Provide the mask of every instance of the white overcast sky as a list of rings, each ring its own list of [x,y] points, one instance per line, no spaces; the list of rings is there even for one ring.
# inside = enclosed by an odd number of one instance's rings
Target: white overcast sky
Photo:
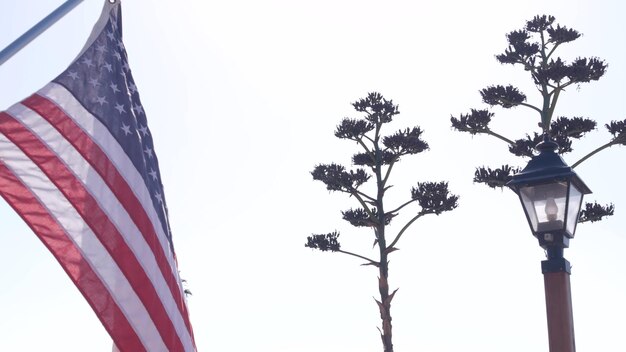
[[[330,194],[308,174],[317,163],[340,162],[348,165],[357,145],[333,137],[334,126],[345,116],[357,117],[349,104],[375,90],[399,104],[401,113],[387,132],[419,124],[432,150],[401,162],[394,170],[390,202],[403,202],[416,182],[447,180],[461,198],[458,210],[418,220],[402,240],[390,263],[390,287],[400,287],[392,306],[395,351],[448,352],[456,351],[507,352],[548,351],[543,282],[540,268],[543,252],[530,232],[518,200],[511,191],[495,191],[471,182],[476,165],[524,164],[506,152],[506,145],[495,139],[452,132],[448,118],[482,106],[478,90],[490,84],[516,83],[535,103],[538,98],[525,71],[497,63],[494,57],[506,48],[505,34],[520,27],[536,14],[553,14],[559,23],[580,30],[585,36],[561,50],[564,59],[598,55],[610,64],[603,80],[569,89],[562,97],[556,116],[585,116],[597,119],[599,128],[564,157],[570,164],[611,138],[602,125],[626,118],[625,6],[619,1],[354,1],[136,0],[123,3],[124,36],[130,62],[149,121],[159,159],[181,272],[193,294],[189,300],[198,351],[324,352],[381,351],[378,309],[372,297],[377,294],[377,273],[354,258],[304,249],[306,235],[340,230],[343,248],[374,257],[372,233],[354,230],[341,219],[340,211],[357,205],[341,194]],[[48,251],[4,202],[0,202],[0,351],[109,351],[110,339],[82,297]],[[601,223],[581,225],[565,254],[573,265],[572,282],[576,342],[579,351],[626,351],[623,332],[626,321],[626,191],[623,186],[626,149],[615,146],[584,163],[576,170],[594,192],[587,200],[616,203],[616,215]],[[0,111],[34,92],[66,68],[80,50],[100,13],[102,0],[88,0],[0,68]],[[0,8],[0,47],[4,47],[60,4],[61,0],[2,1]],[[512,138],[520,138],[539,121],[532,111],[495,109],[493,128]]]

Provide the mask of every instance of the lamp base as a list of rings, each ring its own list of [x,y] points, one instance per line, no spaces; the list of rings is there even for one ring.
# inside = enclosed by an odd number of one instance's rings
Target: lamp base
[[[568,260],[562,257],[555,257],[557,258],[552,258],[545,260],[541,262],[542,273],[544,274],[549,273],[553,273],[564,272],[571,275],[571,265]]]

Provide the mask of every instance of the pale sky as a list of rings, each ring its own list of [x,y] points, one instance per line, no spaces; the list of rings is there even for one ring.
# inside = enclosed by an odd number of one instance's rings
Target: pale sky
[[[517,197],[510,191],[496,191],[471,182],[476,165],[525,164],[508,153],[504,143],[486,136],[471,136],[451,130],[449,119],[472,108],[484,108],[477,90],[492,84],[516,84],[532,102],[539,100],[525,71],[497,63],[494,57],[506,48],[505,34],[520,27],[536,14],[553,14],[560,24],[580,30],[584,36],[560,51],[566,61],[579,56],[599,56],[610,64],[604,79],[567,90],[557,108],[556,116],[584,116],[598,120],[598,130],[573,146],[576,151],[563,157],[571,164],[610,138],[603,124],[626,118],[626,51],[624,45],[626,6],[619,1],[385,1],[189,1],[136,0],[123,3],[124,37],[129,59],[155,141],[181,274],[188,282],[190,312],[199,351],[324,352],[381,352],[379,311],[372,297],[377,295],[377,272],[351,257],[304,248],[307,235],[341,230],[342,248],[374,257],[372,233],[355,229],[341,219],[341,210],[358,206],[342,194],[328,193],[323,184],[313,181],[310,172],[317,163],[339,162],[348,166],[357,146],[332,135],[343,116],[359,117],[349,104],[375,90],[399,104],[401,113],[388,131],[420,125],[431,150],[394,166],[390,202],[403,202],[416,182],[448,180],[451,191],[461,196],[458,210],[418,220],[403,237],[390,261],[390,288],[400,288],[392,304],[395,351],[446,352],[548,351],[543,282],[540,265],[544,253],[532,236]],[[4,201],[0,201],[0,281],[0,351],[109,351],[112,343],[91,309],[44,246]],[[580,225],[565,255],[570,261],[577,351],[626,351],[623,335],[626,313],[626,190],[621,182],[626,148],[612,147],[587,161],[575,170],[594,192],[585,200],[616,204],[616,215],[600,223]],[[66,68],[82,47],[102,9],[100,0],[87,0],[0,68],[0,111],[36,91]],[[4,1],[0,13],[0,48],[4,47],[64,1]],[[539,121],[532,111],[496,109],[492,128],[513,139],[522,138]]]

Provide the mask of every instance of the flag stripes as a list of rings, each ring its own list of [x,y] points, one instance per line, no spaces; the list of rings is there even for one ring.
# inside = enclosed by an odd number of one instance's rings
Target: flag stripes
[[[163,246],[169,251],[169,245],[160,242],[154,230],[160,228],[160,224],[153,225],[132,190],[141,190],[143,182],[132,189],[108,158],[106,153],[100,149],[86,133],[76,125],[75,121],[53,102],[36,94],[10,108],[6,113],[0,113],[0,132],[25,153],[25,157],[30,159],[63,194],[67,200],[85,222],[84,226],[92,229],[96,238],[100,241],[128,281],[129,289],[134,292],[143,306],[151,308],[147,313],[161,336],[168,351],[190,351],[193,345],[187,329],[190,325],[181,291],[174,273],[164,252]],[[62,86],[51,83],[39,93],[49,96],[60,95],[64,105],[80,110],[80,106]],[[83,124],[93,126],[100,125],[99,121],[86,111],[76,111],[83,120]],[[101,132],[102,139],[111,141],[113,136],[104,137],[105,128],[92,128]],[[120,301],[122,311],[135,311],[136,307],[125,309],[125,302]],[[126,154],[115,154],[120,160]],[[120,164],[132,165],[128,160]],[[66,93],[55,94],[58,90]],[[136,223],[141,224],[141,232]],[[138,322],[144,327],[146,322]],[[183,341],[188,341],[183,349]]]
[[[42,110],[46,111],[43,115],[58,129],[66,129],[65,134],[68,141],[76,146],[85,145],[78,150],[88,159],[101,175],[107,175],[114,190],[118,187],[125,187],[117,192],[121,199],[127,199],[127,208],[138,214],[135,218],[143,233],[148,234],[161,247],[157,256],[162,260],[167,262],[167,267],[172,271],[172,275],[178,280],[175,261],[161,223],[152,205],[152,198],[141,176],[123,149],[107,128],[92,114],[81,105],[67,89],[57,83],[50,83],[36,94],[24,101],[24,105],[29,106],[35,111]],[[121,177],[124,181],[118,182]],[[46,98],[47,102],[40,98]]]
[[[77,278],[75,282],[81,291],[92,292],[96,295],[88,299],[94,302],[103,300],[109,303],[104,308],[122,312],[113,316],[116,320],[122,318],[128,322],[119,327],[117,321],[111,321],[114,329],[123,329],[123,325],[130,325],[137,334],[143,346],[135,351],[167,351],[156,328],[121,272],[97,239],[87,224],[83,222],[72,206],[57,189],[49,187],[50,182],[37,166],[9,140],[0,134],[0,149],[2,149],[6,167],[26,187],[30,190],[36,203],[30,203],[25,206],[22,202],[16,205],[9,202],[22,217],[31,221],[37,221],[39,217],[49,218],[44,228],[33,228],[43,242],[47,244],[64,268],[69,274],[74,269]],[[43,215],[41,211],[33,214],[33,208],[43,209],[47,214]],[[93,271],[90,280],[82,276],[88,274]],[[92,285],[101,286],[99,290]],[[45,230],[41,234],[36,231]],[[141,325],[140,330],[134,328]],[[124,330],[118,332],[127,334]],[[50,228],[55,229],[46,232]]]
[[[25,155],[33,161],[65,197],[110,254],[117,265],[129,281],[130,285],[145,306],[159,301],[151,282],[146,276],[146,272],[153,272],[155,268],[143,269],[134,254],[124,241],[118,227],[131,238],[140,238],[141,234],[133,226],[132,222],[126,213],[120,211],[121,207],[108,188],[76,151],[36,114],[30,110],[19,109],[20,105],[16,105],[7,111],[21,120],[25,127],[5,113],[0,113],[0,132],[23,151]],[[164,337],[171,336],[174,330],[161,304],[156,304],[149,313]],[[151,258],[150,249],[139,249],[149,263]],[[181,346],[170,345],[167,350],[180,350]],[[62,153],[56,156],[51,150],[58,150]],[[31,132],[38,134],[42,140],[37,139]],[[96,199],[105,200],[99,203]],[[67,169],[71,165],[72,170]]]
[[[58,130],[94,168],[104,179],[110,189],[115,193],[115,197],[103,197],[103,199],[118,199],[131,217],[147,243],[157,243],[161,245],[151,249],[156,257],[159,269],[166,280],[168,286],[185,321],[187,329],[191,328],[183,298],[183,294],[178,285],[178,274],[175,270],[174,259],[172,255],[166,256],[171,250],[167,241],[158,241],[164,235],[158,236],[157,232],[162,228],[158,218],[155,214],[150,219],[145,211],[147,203],[151,201],[142,179],[136,175],[136,170],[124,154],[116,153],[119,146],[101,123],[78,104],[64,87],[51,83],[39,92],[42,96],[36,94],[24,100],[23,104],[31,109],[36,111]],[[62,102],[63,110],[48,99],[52,99]],[[134,233],[127,236],[129,241],[138,240]],[[135,179],[132,187],[124,180]],[[127,167],[115,168],[114,162]],[[91,126],[91,130],[83,130],[84,126]],[[100,146],[104,145],[107,150],[103,151]],[[80,121],[75,120],[74,116],[80,117]],[[108,155],[116,156],[109,160]],[[143,202],[137,199],[142,196]],[[98,131],[99,137],[93,132]],[[78,121],[83,125],[78,127]],[[100,145],[95,144],[100,139]],[[69,110],[66,116],[65,109]],[[134,192],[140,193],[138,197]],[[90,136],[86,133],[95,134]]]
[[[118,306],[112,300],[101,280],[92,269],[91,265],[84,260],[84,256],[72,240],[66,235],[64,230],[59,224],[39,202],[35,195],[13,173],[6,165],[0,163],[0,188],[5,189],[2,196],[18,213],[41,240],[59,262],[64,261],[63,268],[70,278],[83,294],[92,308],[98,315],[106,330],[112,335],[120,336],[125,340],[129,350],[136,351],[145,350],[141,341]]]

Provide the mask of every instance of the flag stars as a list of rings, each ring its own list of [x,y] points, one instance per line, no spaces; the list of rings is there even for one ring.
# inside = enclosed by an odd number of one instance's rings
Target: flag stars
[[[130,126],[125,124],[126,123],[122,123],[122,125],[121,129],[124,133],[127,136],[131,134],[132,133],[130,129]]]
[[[122,41],[120,39],[117,43],[117,47],[121,50],[123,50],[124,49],[124,45]]]
[[[115,40],[115,33],[112,31],[107,31],[107,36],[111,41]]]
[[[108,86],[112,89],[114,94],[120,92],[120,91],[117,84],[113,83],[112,83]]]
[[[152,177],[153,181],[157,181],[158,178],[157,173],[154,169],[151,168],[149,174]]]
[[[132,93],[130,94],[135,94],[133,93],[137,92],[137,88],[135,84],[133,83],[135,82],[130,82],[129,87],[128,87],[130,92]]]
[[[88,69],[89,68],[96,66],[94,65],[92,59],[88,58],[84,58],[82,61],[83,64],[87,65]]]
[[[88,80],[88,83],[92,85],[95,88],[101,84],[99,83],[97,78],[92,78]]]
[[[115,107],[113,108],[117,110],[119,114],[126,113],[126,111],[124,105],[119,103],[116,103]]]
[[[123,59],[122,58],[121,54],[117,51],[116,50],[113,54],[113,56],[114,56],[119,60]]]
[[[159,204],[163,204],[163,197],[160,192],[155,192],[155,195],[154,195],[157,200]]]
[[[68,74],[69,77],[73,79],[71,80],[75,80],[79,78],[78,73],[75,71],[69,71]]]
[[[105,66],[103,67],[109,71],[107,72],[112,72],[113,70],[113,68],[111,64],[107,62],[105,62],[103,66]]]
[[[105,105],[103,104],[108,104],[108,102],[104,96],[102,97],[98,96],[96,99],[96,103],[100,104],[100,106]]]
[[[123,66],[122,66],[125,71],[130,71],[130,69],[129,65],[127,61],[124,61]]]
[[[144,153],[149,157],[147,158],[152,158],[153,156],[153,151],[150,147],[146,147],[146,150],[145,148]]]
[[[97,45],[96,50],[97,51],[102,54],[106,52],[107,52],[106,45],[102,44],[104,45]]]
[[[142,134],[144,137],[148,135],[148,130],[147,126],[144,126],[140,125],[139,130]]]
[[[131,108],[137,113],[135,114],[144,114],[144,111],[142,105],[136,104]]]

